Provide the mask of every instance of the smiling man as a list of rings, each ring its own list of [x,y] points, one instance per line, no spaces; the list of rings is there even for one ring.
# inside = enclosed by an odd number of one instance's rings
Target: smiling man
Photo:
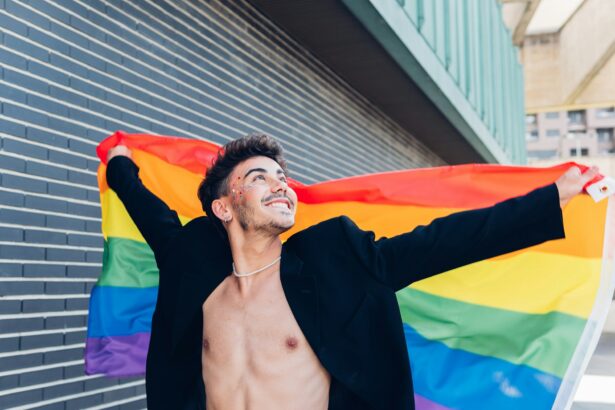
[[[487,208],[457,213],[395,237],[375,240],[373,233],[361,230],[348,218],[340,215],[293,235],[283,245],[279,235],[294,226],[297,196],[287,183],[287,170],[280,145],[266,135],[252,135],[226,144],[197,191],[207,217],[199,217],[182,227],[176,214],[142,185],[128,149],[119,145],[108,152],[107,178],[153,251],[160,271],[159,293],[153,320],[146,374],[148,409],[414,409],[409,362],[395,292],[411,283],[460,266],[564,236],[561,209],[598,172],[594,168],[582,175],[577,167],[564,174],[557,182]]]
[[[297,196],[287,184],[286,167],[279,146],[265,137],[235,141],[225,147],[225,153],[208,172],[199,190],[199,196],[208,215],[215,215],[213,222],[228,237],[233,258],[232,271],[208,297],[203,305],[203,335],[202,370],[208,409],[288,408],[289,403],[300,403],[305,409],[323,409],[327,407],[330,378],[304,336],[287,303],[280,280],[280,263],[282,247],[279,235],[294,226]],[[257,147],[258,156],[249,156],[253,145]]]

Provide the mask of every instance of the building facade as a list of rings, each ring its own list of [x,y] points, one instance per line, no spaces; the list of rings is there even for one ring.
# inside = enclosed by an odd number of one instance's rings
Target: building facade
[[[273,2],[226,0],[209,1],[79,0],[0,0],[0,409],[141,409],[146,407],[143,378],[117,379],[84,375],[83,355],[89,294],[102,268],[103,248],[95,146],[116,130],[203,139],[221,144],[255,130],[270,134],[285,146],[292,178],[307,183],[366,173],[467,162],[524,162],[521,70],[509,36],[501,21],[499,3],[453,2],[416,0]],[[312,13],[311,20],[280,12],[292,2],[297,10]],[[301,24],[307,25],[311,34],[328,33],[327,37],[304,37]],[[513,114],[504,116],[504,106]]]
[[[529,32],[522,39],[520,53],[524,68],[526,111],[533,112],[585,110],[583,109],[615,106],[615,13],[613,13],[613,2],[609,0],[576,0],[565,3],[577,5],[564,20],[552,27],[545,26],[541,30]],[[556,0],[533,0],[540,12],[540,6],[544,6],[542,16],[545,20],[549,16],[558,15],[558,11],[565,6]]]
[[[607,0],[577,0],[566,3],[567,13],[561,14],[562,5],[553,0],[533,0],[525,9],[530,20],[528,32],[519,39],[525,79],[526,125],[526,143],[529,161],[533,163],[578,157],[601,159],[614,153],[613,134],[615,123],[615,17],[612,1]],[[521,8],[518,2],[515,7]]]
[[[608,107],[604,108],[590,108],[581,110],[561,111],[550,111],[526,115],[526,139],[528,160],[530,163],[542,160],[565,159],[579,157],[603,157],[612,156],[615,151],[614,133],[615,129],[615,107]]]

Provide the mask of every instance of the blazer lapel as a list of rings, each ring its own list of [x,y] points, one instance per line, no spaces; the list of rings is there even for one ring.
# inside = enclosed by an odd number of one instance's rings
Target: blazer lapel
[[[296,320],[303,333],[314,352],[318,352],[321,343],[320,326],[318,304],[318,294],[316,278],[312,275],[309,275],[302,271],[303,263],[299,257],[290,250],[283,246],[280,272],[280,276],[282,285],[287,301]]]
[[[319,293],[317,280],[315,276],[303,271],[303,263],[299,257],[290,250],[283,248],[280,274],[283,288],[291,310],[303,333],[315,353],[325,368],[337,379],[352,391],[361,397],[366,395],[361,390],[360,354],[353,345],[349,344],[350,340],[343,339],[323,344],[321,338],[321,328],[318,297]]]
[[[175,297],[175,309],[171,331],[171,343],[173,352],[179,346],[180,342],[190,326],[194,326],[195,314],[202,320],[202,305],[206,299],[231,271],[232,267],[232,258],[228,245],[217,238],[218,242],[212,241],[199,243],[202,252],[192,253],[191,261],[185,261],[187,266],[191,267],[189,271],[183,273],[180,280]]]
[[[205,279],[205,275],[199,275],[187,273],[182,276],[178,290],[174,317],[173,315],[171,340],[172,350],[176,350],[189,327],[194,325],[195,316],[200,312],[202,317],[202,303],[213,289],[208,289],[212,286]]]

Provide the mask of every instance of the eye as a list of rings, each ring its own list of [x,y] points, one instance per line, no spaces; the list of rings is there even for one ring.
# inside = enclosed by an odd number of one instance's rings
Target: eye
[[[254,179],[255,180],[259,179],[264,180],[265,180],[265,176],[263,175],[256,175]]]
[[[287,183],[287,178],[285,177],[281,177],[280,180],[281,181],[285,183]]]

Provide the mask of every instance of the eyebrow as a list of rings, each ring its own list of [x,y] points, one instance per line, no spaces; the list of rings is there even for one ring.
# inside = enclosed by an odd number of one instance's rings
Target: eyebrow
[[[263,168],[253,168],[249,170],[248,170],[246,174],[244,175],[244,179],[248,177],[247,176],[251,173],[256,172],[268,173],[266,172],[268,171]],[[286,178],[286,173],[280,168],[278,168],[276,172],[277,175],[281,174],[285,176]]]

